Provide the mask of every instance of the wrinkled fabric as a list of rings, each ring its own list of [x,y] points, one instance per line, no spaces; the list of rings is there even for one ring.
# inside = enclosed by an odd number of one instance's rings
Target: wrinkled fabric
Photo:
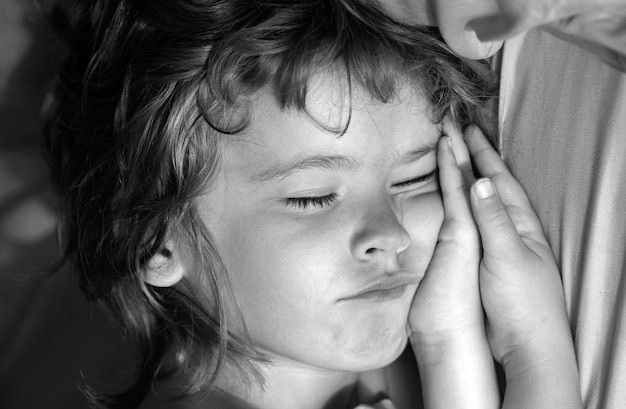
[[[550,24],[560,31],[575,35],[595,45],[587,48],[593,50],[602,49],[604,54],[612,54],[610,58],[618,58],[623,63],[623,56],[626,49],[626,3],[622,0],[426,0],[381,0],[381,4],[390,12],[402,20],[413,23],[438,26],[447,44],[458,54],[471,59],[480,59],[489,57],[499,52],[504,40],[536,27]]]
[[[626,3],[620,7],[616,7],[606,11],[587,15],[577,15],[552,24],[546,27],[546,31],[566,42],[570,42],[583,49],[594,54],[618,70],[626,71]]]
[[[503,156],[513,172],[525,188],[540,218],[561,268],[566,300],[577,352],[583,400],[587,409],[623,409],[626,405],[626,74],[618,61],[624,61],[623,54],[551,28],[533,30],[505,43],[502,55],[499,117],[500,141]],[[626,35],[619,33],[613,44],[622,42]]]

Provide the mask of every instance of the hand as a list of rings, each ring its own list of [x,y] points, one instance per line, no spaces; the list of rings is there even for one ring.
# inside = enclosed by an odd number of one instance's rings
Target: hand
[[[459,130],[446,118],[443,131],[449,136],[440,139],[438,150],[439,177],[443,201],[444,217],[437,244],[430,264],[417,290],[409,315],[410,338],[418,363],[425,406],[431,408],[442,408],[487,409],[500,407],[500,400],[492,357],[485,332],[484,314],[480,298],[478,277],[479,251],[480,246],[477,228],[471,212],[467,186],[471,185],[473,178],[469,155]]]
[[[417,290],[409,315],[409,328],[413,337],[421,343],[434,344],[469,333],[471,331],[484,333],[484,323],[478,283],[479,239],[477,228],[470,209],[468,187],[473,180],[468,152],[461,133],[447,118],[444,122],[444,132],[448,135],[441,138],[438,149],[438,165],[444,212],[444,219],[439,235],[439,239],[429,266]]]
[[[471,201],[474,215],[478,224],[483,246],[483,256],[480,266],[480,291],[487,318],[487,332],[494,357],[501,362],[516,353],[543,352],[548,356],[561,344],[566,350],[571,341],[559,271],[539,221],[523,189],[510,173],[500,157],[477,127],[471,127],[466,132],[466,139],[473,161],[481,175],[489,179],[478,180],[471,190]]]

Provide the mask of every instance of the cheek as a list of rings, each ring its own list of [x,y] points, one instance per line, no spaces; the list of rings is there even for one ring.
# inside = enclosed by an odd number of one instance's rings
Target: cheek
[[[314,314],[314,306],[321,310],[336,296],[332,289],[336,286],[337,270],[341,271],[341,260],[337,253],[339,246],[332,228],[312,227],[304,228],[286,221],[260,217],[256,220],[252,218],[243,218],[220,231],[215,237],[232,285],[233,290],[251,332],[263,332],[264,325],[269,330],[275,330],[270,324],[263,324],[258,329],[256,324],[266,323],[282,324],[288,322],[293,326],[294,322]]]
[[[443,206],[439,191],[423,194],[408,201],[402,208],[402,222],[403,226],[411,238],[412,246],[419,251],[420,258],[427,257],[426,264],[428,264],[438,240],[439,233],[443,220]]]

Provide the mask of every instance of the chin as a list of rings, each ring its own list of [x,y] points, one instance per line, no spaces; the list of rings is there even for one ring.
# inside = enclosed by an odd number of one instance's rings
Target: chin
[[[407,302],[400,302],[388,305],[383,308],[377,308],[376,313],[371,315],[371,311],[363,310],[363,314],[355,318],[351,324],[343,326],[343,338],[334,340],[334,345],[344,345],[343,351],[344,362],[349,362],[353,366],[358,367],[358,371],[362,371],[380,368],[388,365],[395,361],[404,351],[408,342],[407,318],[411,300]]]
[[[377,337],[371,337],[363,341],[353,349],[348,360],[350,363],[351,371],[358,372],[362,372],[381,368],[387,366],[397,360],[405,349],[408,342],[408,337],[405,327],[392,332],[379,333]]]

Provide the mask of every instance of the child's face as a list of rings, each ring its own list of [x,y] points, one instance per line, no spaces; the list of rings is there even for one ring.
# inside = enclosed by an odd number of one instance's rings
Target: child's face
[[[358,371],[380,367],[393,361],[405,347],[407,340],[407,316],[415,291],[432,257],[443,215],[436,173],[436,144],[441,134],[440,127],[429,122],[423,98],[408,88],[401,93],[400,101],[387,104],[375,103],[356,89],[352,101],[352,115],[348,131],[341,137],[323,130],[303,113],[294,110],[282,111],[270,95],[262,94],[252,105],[253,119],[243,135],[231,137],[225,146],[221,173],[209,192],[198,200],[202,219],[209,228],[227,269],[252,341],[257,348],[273,359],[333,370]],[[324,123],[337,124],[337,91],[331,81],[323,77],[308,95],[309,112]]]

